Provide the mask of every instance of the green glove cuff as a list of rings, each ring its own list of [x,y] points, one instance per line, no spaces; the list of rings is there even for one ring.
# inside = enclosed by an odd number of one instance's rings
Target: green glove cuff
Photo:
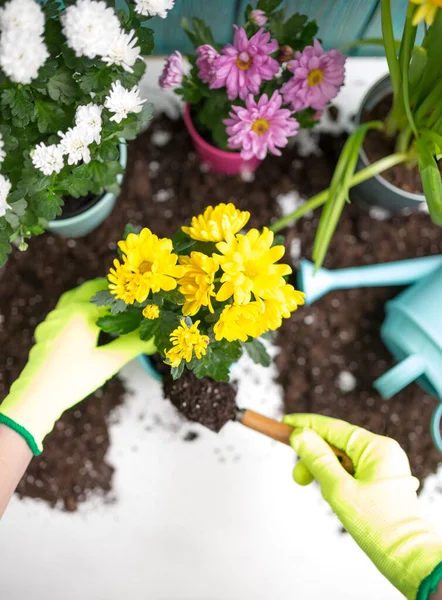
[[[23,427],[12,419],[5,415],[0,413],[0,424],[3,424],[7,426],[23,437],[29,446],[32,452],[36,456],[41,454],[41,450],[35,440],[33,436]]]
[[[416,598],[416,600],[428,600],[431,595],[435,593],[439,584],[442,579],[442,562],[440,562],[434,569],[420,584]]]

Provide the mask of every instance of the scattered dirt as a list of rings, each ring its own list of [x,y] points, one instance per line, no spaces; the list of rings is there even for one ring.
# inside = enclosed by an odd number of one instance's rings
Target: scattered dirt
[[[409,168],[401,164],[394,167],[384,172],[382,175],[386,180],[405,191],[413,193],[423,193],[422,181],[417,165]],[[369,131],[365,139],[364,146],[367,156],[372,163],[385,157],[395,152],[396,137],[389,137],[385,133],[378,131]],[[363,122],[375,120],[384,120],[390,111],[392,103],[392,95],[387,96],[371,110],[364,112],[362,118]],[[442,163],[440,163],[440,169],[442,174]]]
[[[165,395],[180,412],[189,420],[200,424],[217,433],[229,421],[234,419],[236,414],[236,389],[229,383],[216,382],[209,378],[198,379],[190,372],[186,370],[179,380],[174,381],[169,373],[163,377],[163,386]]]
[[[345,136],[320,135],[321,155],[302,158],[295,148],[288,149],[281,158],[267,158],[253,178],[230,177],[208,173],[201,167],[182,123],[162,118],[155,121],[149,130],[129,145],[128,167],[121,196],[112,214],[100,228],[82,240],[66,240],[47,234],[32,240],[27,253],[14,252],[0,275],[0,398],[4,397],[26,362],[35,327],[55,305],[60,294],[86,280],[106,273],[116,253],[116,242],[121,238],[125,223],[149,227],[160,236],[170,236],[184,222],[210,204],[231,201],[252,212],[251,226],[262,227],[279,216],[277,196],[296,189],[305,198],[328,186],[338,154],[345,140]],[[341,417],[397,439],[409,454],[414,473],[421,478],[435,469],[442,458],[433,446],[429,433],[430,417],[436,402],[415,386],[410,386],[389,402],[383,402],[372,388],[372,381],[393,364],[379,337],[385,301],[397,293],[394,288],[331,293],[311,308],[302,308],[285,324],[277,339],[282,349],[277,359],[284,391],[286,411],[310,410]],[[92,490],[106,492],[112,486],[112,467],[105,461],[108,442],[107,426],[114,407],[122,402],[123,388],[118,380],[113,380],[98,393],[65,414],[45,443],[45,453],[33,461],[19,488],[20,495],[42,498],[53,505],[62,500],[67,510],[73,510]],[[442,253],[442,236],[426,214],[417,214],[380,222],[371,219],[358,207],[347,207],[325,264],[333,268]],[[316,214],[286,231],[288,249],[295,238],[299,238],[303,256],[309,258],[318,218]],[[342,372],[349,372],[356,379],[355,388],[345,392],[338,387],[346,379]],[[159,147],[151,141],[152,133],[170,133],[170,141]],[[185,399],[181,392],[177,404]]]

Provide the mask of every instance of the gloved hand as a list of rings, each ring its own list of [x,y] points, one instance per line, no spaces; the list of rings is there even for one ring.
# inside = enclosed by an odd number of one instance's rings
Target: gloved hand
[[[42,452],[42,442],[64,411],[78,403],[100,387],[128,362],[140,353],[151,354],[156,351],[153,341],[142,342],[136,332],[120,337],[101,347],[97,347],[99,329],[96,325],[97,318],[105,311],[90,303],[91,297],[98,291],[107,287],[106,279],[97,279],[86,283],[62,295],[56,307],[35,330],[35,344],[30,353],[28,362],[19,377],[12,385],[9,394],[0,406],[0,422],[9,426],[25,438],[34,454]]]
[[[437,535],[430,524],[421,517],[416,494],[419,483],[411,474],[407,456],[397,442],[339,420],[312,414],[294,414],[284,418],[285,423],[297,429],[291,436],[291,445],[301,459],[294,469],[294,478],[297,483],[304,485],[315,479],[319,482],[323,497],[331,506],[345,528],[388,580],[409,599],[427,600],[434,591],[442,577],[442,538]],[[350,476],[341,466],[325,440],[342,450],[352,459],[355,467],[355,477]]]

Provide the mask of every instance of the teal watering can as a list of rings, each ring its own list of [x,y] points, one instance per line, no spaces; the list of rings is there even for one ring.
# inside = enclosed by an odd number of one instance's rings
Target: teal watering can
[[[374,386],[384,399],[388,399],[415,380],[425,391],[442,401],[442,255],[378,265],[331,271],[322,268],[313,276],[313,265],[307,261],[301,261],[298,283],[299,287],[306,293],[306,300],[309,305],[329,290],[373,286],[414,284],[395,298],[386,304],[386,318],[381,329],[381,336],[385,344],[397,361],[397,365],[374,382]],[[442,453],[442,440],[440,429],[442,414],[442,402],[440,402],[432,417],[431,432],[435,444]]]

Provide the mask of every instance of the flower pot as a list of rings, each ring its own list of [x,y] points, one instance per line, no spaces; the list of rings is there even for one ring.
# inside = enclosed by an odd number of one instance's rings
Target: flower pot
[[[352,201],[367,207],[376,207],[384,209],[392,213],[398,213],[405,209],[414,211],[422,208],[426,204],[425,195],[418,193],[413,193],[405,191],[389,182],[381,175],[377,175],[353,188],[350,193]],[[355,126],[361,125],[362,120],[362,116],[365,110],[369,110],[376,106],[380,101],[392,92],[392,88],[389,74],[377,82],[368,92],[362,101],[359,111],[356,116]],[[368,166],[370,162],[363,148],[361,147],[357,169],[360,170]]]
[[[117,199],[114,193],[110,192],[104,192],[93,204],[80,211],[76,215],[65,218],[61,217],[49,222],[48,230],[63,237],[70,238],[76,238],[85,236],[101,225],[111,212]],[[120,164],[124,170],[127,163],[127,146],[125,141],[121,141],[119,145],[120,157]],[[123,174],[117,175],[117,182],[120,184],[123,178]]]
[[[186,104],[183,117],[187,129],[192,138],[196,150],[202,162],[207,165],[210,171],[230,175],[234,175],[249,171],[254,171],[263,162],[257,158],[249,160],[242,159],[239,152],[230,152],[221,150],[205,141],[197,131],[191,119],[191,114],[190,105]]]
[[[150,355],[140,354],[138,357],[138,361],[144,369],[151,377],[157,381],[162,381],[162,376],[156,367]]]

